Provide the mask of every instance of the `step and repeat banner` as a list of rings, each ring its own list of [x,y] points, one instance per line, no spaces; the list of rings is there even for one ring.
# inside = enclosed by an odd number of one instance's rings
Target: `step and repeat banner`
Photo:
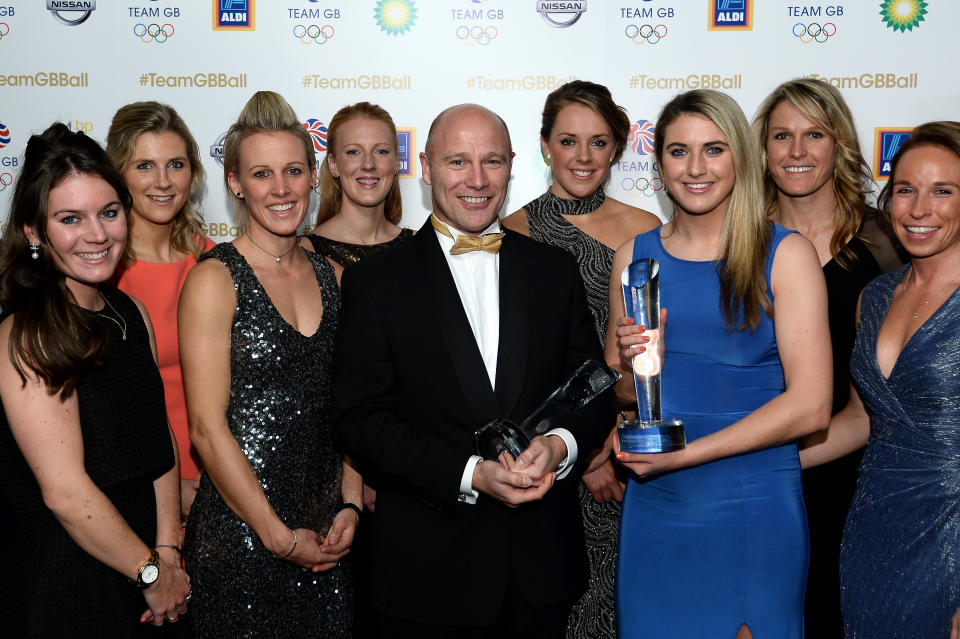
[[[879,183],[894,152],[917,123],[934,119],[960,119],[958,78],[960,3],[944,0],[851,0],[847,2],[808,2],[777,0],[165,0],[0,0],[0,221],[5,220],[26,140],[58,119],[102,142],[115,109],[132,101],[152,99],[173,105],[188,123],[201,148],[209,180],[200,205],[215,242],[238,236],[222,184],[222,136],[254,90],[272,89],[286,96],[312,135],[318,156],[326,149],[326,124],[339,107],[364,99],[390,111],[399,129],[405,226],[418,227],[429,213],[429,190],[420,179],[419,157],[431,119],[443,108],[461,102],[478,102],[501,114],[509,126],[516,152],[506,214],[545,191],[550,177],[539,150],[539,117],[546,94],[571,78],[605,83],[634,123],[627,152],[615,166],[607,190],[613,197],[668,217],[671,211],[651,153],[657,112],[676,92],[709,87],[731,93],[750,119],[763,97],[780,82],[797,76],[820,77],[840,88],[855,114],[861,145]]]

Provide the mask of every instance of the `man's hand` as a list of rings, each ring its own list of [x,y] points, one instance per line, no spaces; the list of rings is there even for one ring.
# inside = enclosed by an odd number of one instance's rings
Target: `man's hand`
[[[558,466],[567,456],[567,448],[562,438],[558,436],[536,436],[528,448],[513,462],[509,455],[502,456],[502,460],[507,463],[507,468],[523,474],[531,479],[535,487],[548,475],[554,475]]]
[[[535,484],[534,480],[528,475],[510,468],[515,468],[516,463],[507,453],[501,456],[501,462],[485,460],[478,463],[475,467],[472,482],[473,488],[513,508],[523,503],[541,499],[552,486],[555,478],[555,473],[548,473]],[[554,436],[550,439],[559,439]]]

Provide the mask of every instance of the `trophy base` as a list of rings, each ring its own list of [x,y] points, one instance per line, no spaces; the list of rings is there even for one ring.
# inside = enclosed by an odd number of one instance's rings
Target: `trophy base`
[[[502,453],[508,452],[516,459],[531,443],[525,434],[512,423],[505,419],[495,419],[474,432],[474,453],[487,460],[497,460]]]
[[[677,419],[672,419],[653,422],[646,422],[636,419],[623,422],[618,425],[618,436],[621,451],[631,453],[655,453],[670,452],[682,449],[686,446],[685,430],[683,422]]]

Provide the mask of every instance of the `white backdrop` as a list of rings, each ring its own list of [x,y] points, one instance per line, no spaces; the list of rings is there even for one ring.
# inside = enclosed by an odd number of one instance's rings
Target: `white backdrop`
[[[430,192],[421,182],[418,158],[431,119],[443,108],[459,102],[478,102],[502,114],[510,129],[517,154],[505,214],[545,191],[549,176],[538,146],[539,116],[545,96],[561,82],[577,77],[606,84],[637,126],[631,144],[612,174],[608,194],[667,217],[670,207],[656,179],[651,155],[652,125],[661,106],[681,89],[708,87],[729,91],[751,118],[759,102],[778,83],[796,76],[817,75],[839,86],[855,114],[863,150],[877,173],[909,127],[931,119],[960,119],[957,64],[960,48],[952,27],[960,23],[960,3],[943,0],[856,0],[828,3],[775,0],[299,0],[0,0],[0,219],[6,220],[12,187],[28,137],[59,119],[103,142],[114,110],[127,102],[152,98],[175,106],[187,122],[200,145],[209,183],[200,204],[215,242],[237,236],[215,154],[219,140],[253,90],[272,89],[284,94],[313,132],[318,148],[324,148],[324,125],[340,106],[365,99],[384,106],[407,135],[403,139],[409,160],[402,186],[405,226],[418,227],[428,214]]]

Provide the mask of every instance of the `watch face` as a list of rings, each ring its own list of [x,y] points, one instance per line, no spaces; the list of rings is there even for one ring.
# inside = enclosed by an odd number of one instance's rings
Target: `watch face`
[[[157,565],[153,564],[147,564],[143,569],[141,573],[141,581],[145,584],[151,584],[155,582],[159,575],[159,569]]]

